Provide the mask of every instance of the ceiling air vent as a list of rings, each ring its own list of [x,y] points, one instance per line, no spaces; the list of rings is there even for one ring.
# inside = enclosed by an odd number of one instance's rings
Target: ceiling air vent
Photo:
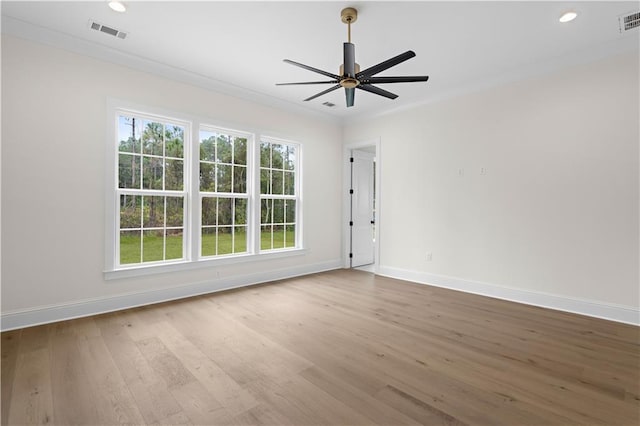
[[[618,16],[619,24],[619,31],[623,34],[628,31],[640,28],[640,12],[633,12]]]
[[[324,102],[322,105],[329,107],[335,107],[335,104],[330,102]]]
[[[110,27],[106,26],[94,21],[89,21],[89,27],[93,30],[99,31],[112,36],[116,37],[120,39],[124,39],[127,37],[127,33]]]

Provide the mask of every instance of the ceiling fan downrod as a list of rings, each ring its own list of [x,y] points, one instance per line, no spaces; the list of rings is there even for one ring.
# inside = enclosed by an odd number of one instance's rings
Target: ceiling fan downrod
[[[343,23],[347,24],[348,28],[348,42],[351,43],[351,23],[354,23],[357,19],[357,11],[355,8],[347,7],[349,8],[344,8],[341,12],[341,19]]]

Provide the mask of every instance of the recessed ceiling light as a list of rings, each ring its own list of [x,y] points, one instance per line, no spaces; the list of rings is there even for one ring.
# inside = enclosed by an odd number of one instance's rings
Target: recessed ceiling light
[[[109,2],[109,7],[113,10],[117,12],[125,12],[126,10],[126,8],[124,4],[118,1],[113,1]]]
[[[560,16],[559,21],[559,22],[564,23],[565,23],[569,22],[573,20],[577,17],[577,13],[573,11],[567,11]]]

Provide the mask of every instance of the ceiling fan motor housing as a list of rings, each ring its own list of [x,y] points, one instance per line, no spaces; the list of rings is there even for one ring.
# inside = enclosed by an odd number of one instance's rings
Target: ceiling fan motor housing
[[[339,74],[342,78],[339,83],[342,87],[347,88],[354,88],[360,84],[359,80],[355,78],[349,77],[344,74],[344,64],[341,64],[340,67]],[[360,73],[360,65],[355,62],[355,74]]]

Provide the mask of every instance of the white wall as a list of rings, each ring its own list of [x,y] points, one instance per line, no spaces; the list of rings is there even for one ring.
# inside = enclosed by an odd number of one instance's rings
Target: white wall
[[[381,137],[381,166],[380,269],[382,273],[533,302],[540,295],[569,303],[567,310],[579,310],[587,303],[629,310],[626,320],[637,323],[639,316],[638,180],[639,132],[639,57],[634,52],[539,77],[392,114],[350,124],[344,129],[344,143]],[[433,261],[426,262],[426,252],[433,252]]]
[[[105,309],[273,278],[334,267],[340,265],[340,211],[334,207],[340,204],[341,175],[327,172],[326,166],[341,160],[341,126],[324,119],[289,113],[43,45],[4,35],[2,41],[2,297],[3,328],[88,313],[93,309]],[[250,128],[303,143],[305,157],[303,181],[305,246],[310,250],[306,255],[292,258],[109,281],[103,280],[104,252],[106,105],[109,97],[127,100],[134,103],[211,118],[211,122],[234,126],[239,129]],[[178,291],[173,290],[176,286],[187,286]]]

